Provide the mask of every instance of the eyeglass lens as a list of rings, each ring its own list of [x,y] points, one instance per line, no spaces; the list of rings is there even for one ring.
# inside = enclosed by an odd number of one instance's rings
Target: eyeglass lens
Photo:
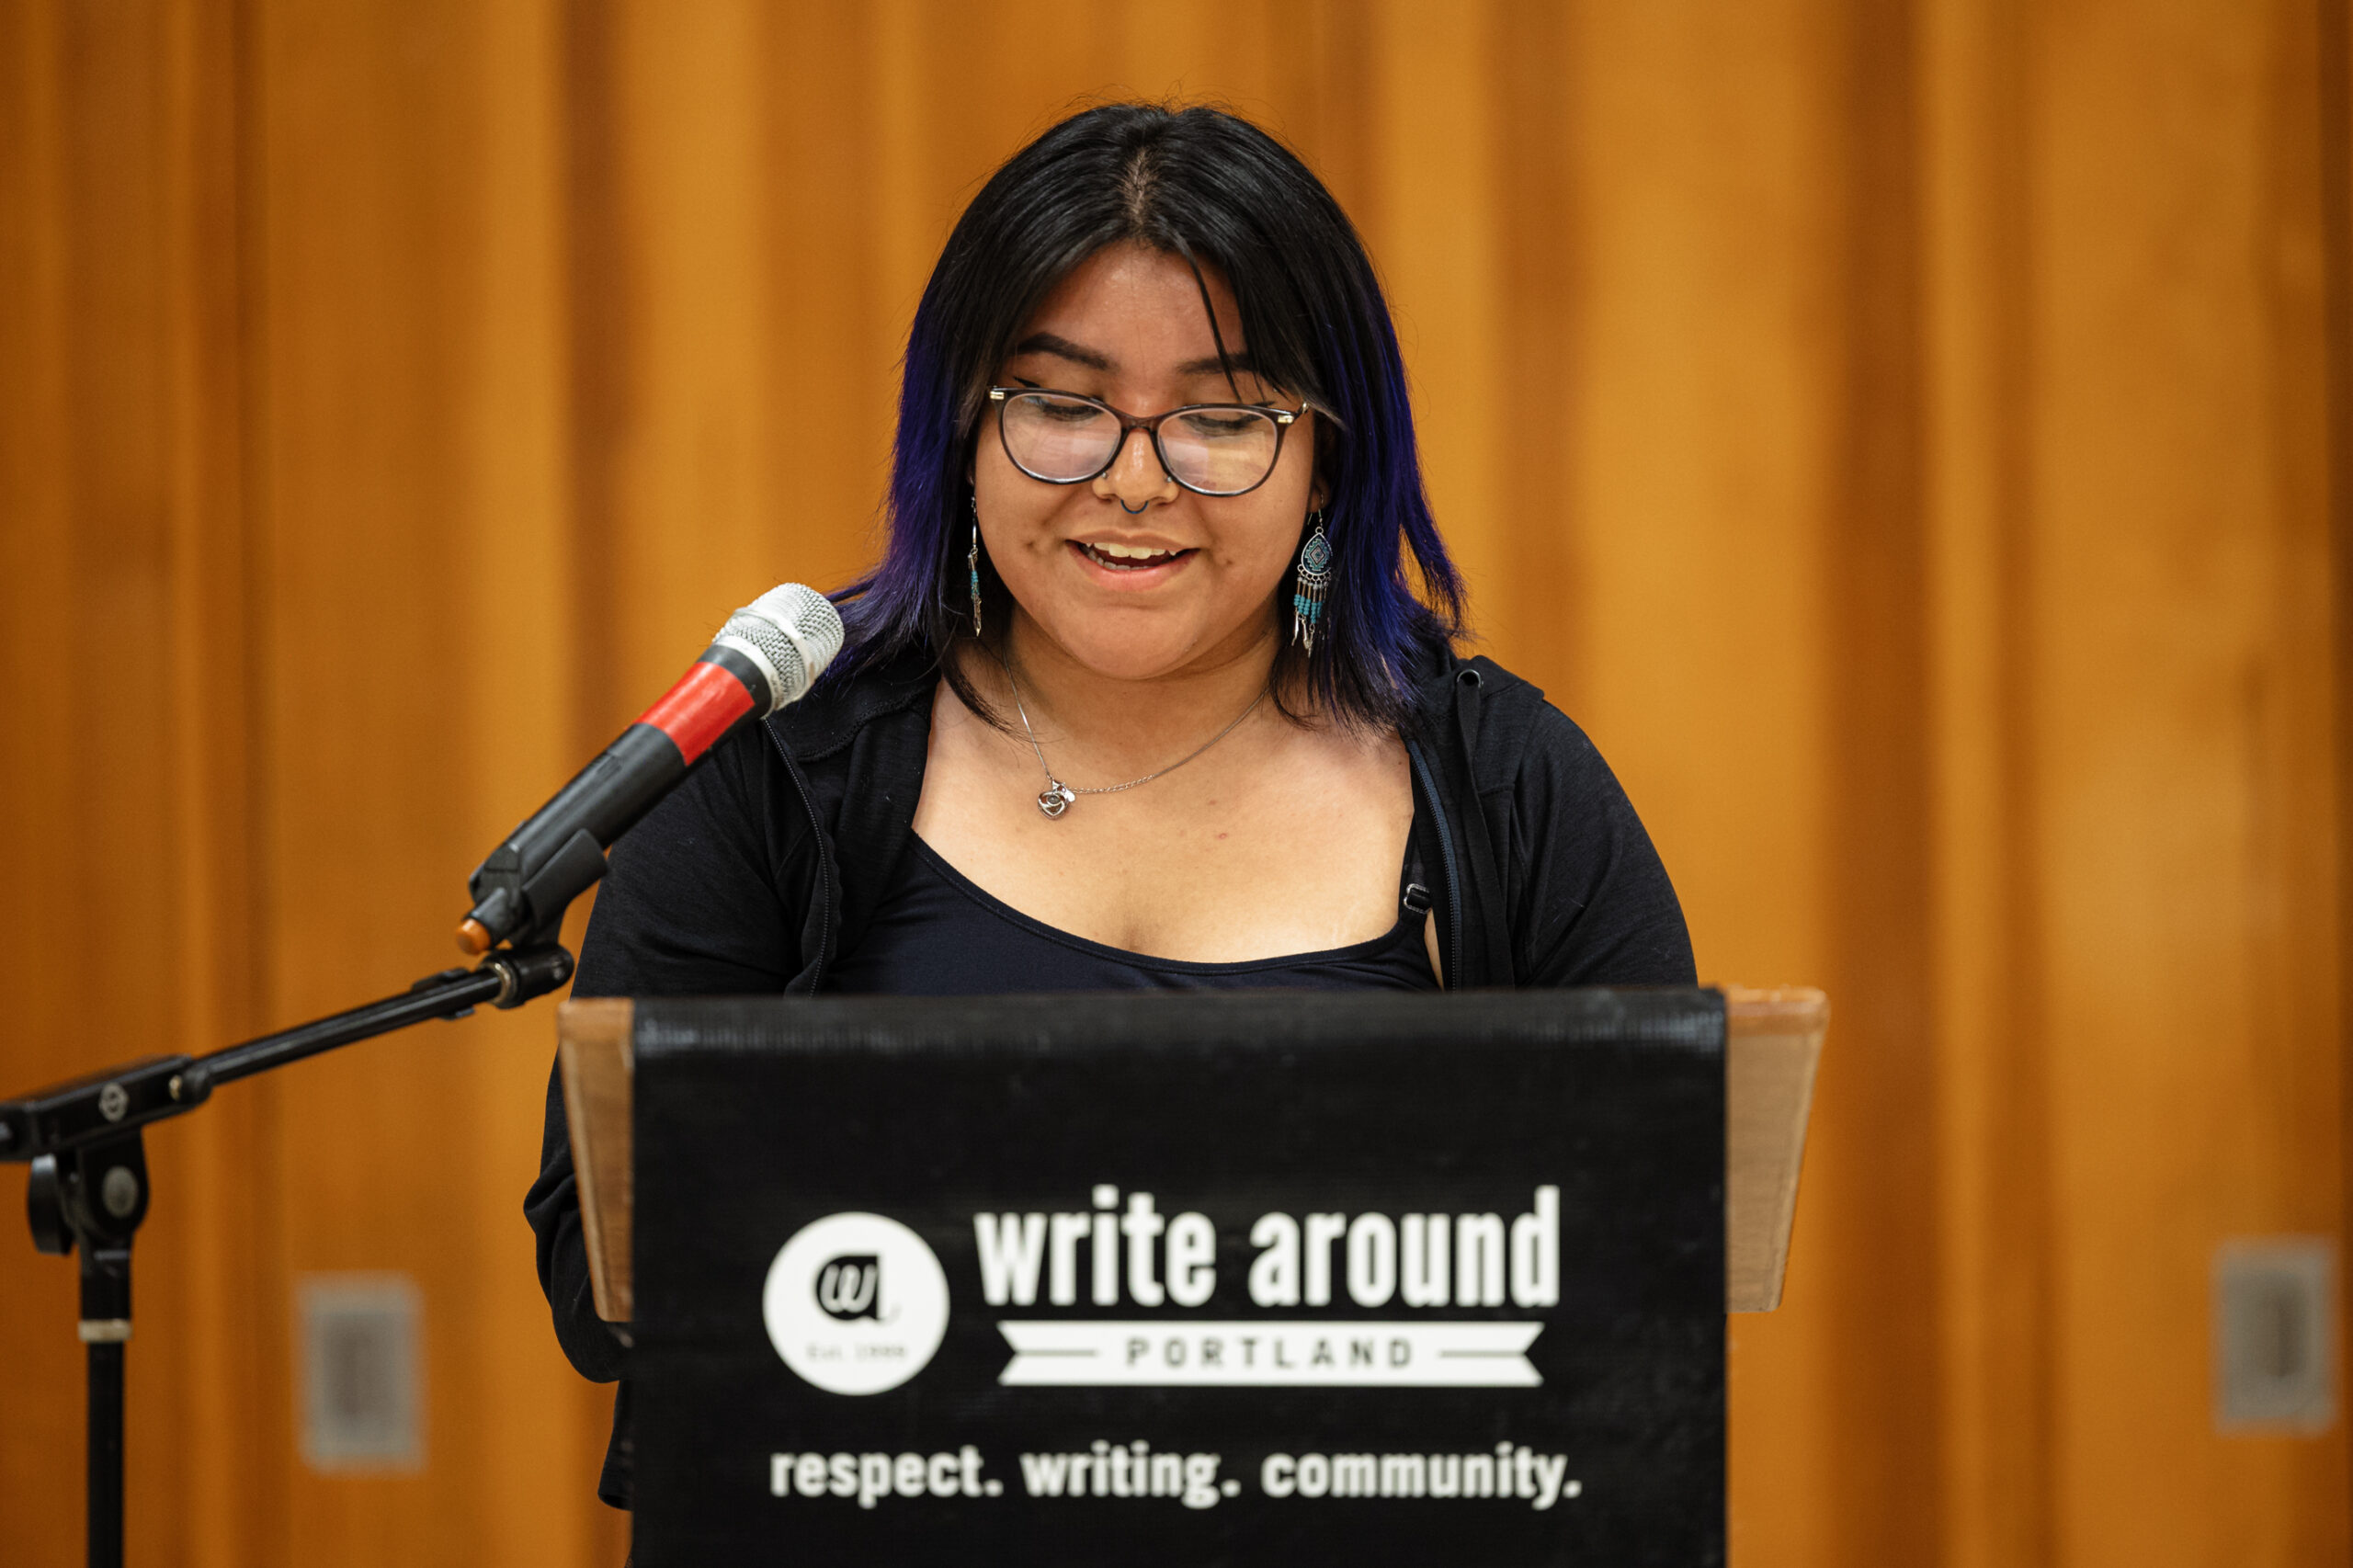
[[[1279,449],[1279,426],[1269,415],[1245,407],[1219,406],[1183,411],[1163,421],[1158,429],[1160,453],[1173,478],[1188,488],[1215,494],[1239,494],[1263,482],[1270,472]],[[1120,420],[1105,407],[1079,399],[1040,392],[1010,395],[1002,405],[1002,426],[1006,450],[1016,464],[1035,478],[1067,483],[1095,476],[1108,466],[1124,434]]]

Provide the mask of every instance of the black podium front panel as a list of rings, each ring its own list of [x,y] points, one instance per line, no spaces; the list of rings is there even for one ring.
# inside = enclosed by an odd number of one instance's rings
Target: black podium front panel
[[[1401,998],[1333,994],[640,1004],[635,1030],[636,1562],[644,1568],[733,1562],[901,1564],[1714,1563],[1723,1560],[1722,1005],[1714,992],[1589,992]]]

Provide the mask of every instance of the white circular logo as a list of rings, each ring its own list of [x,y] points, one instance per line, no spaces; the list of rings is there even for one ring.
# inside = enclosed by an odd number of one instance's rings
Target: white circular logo
[[[764,1319],[772,1342],[786,1365],[806,1381],[830,1392],[860,1396],[886,1392],[906,1382],[928,1364],[945,1335],[949,1302],[946,1276],[934,1252],[914,1230],[884,1216],[853,1211],[827,1216],[802,1228],[779,1250],[767,1276],[763,1297]]]

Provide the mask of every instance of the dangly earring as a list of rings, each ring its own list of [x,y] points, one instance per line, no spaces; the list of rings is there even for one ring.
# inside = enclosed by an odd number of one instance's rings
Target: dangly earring
[[[1310,515],[1311,534],[1300,553],[1296,569],[1296,586],[1293,597],[1294,616],[1291,640],[1312,656],[1327,591],[1331,581],[1332,550],[1324,528],[1324,514],[1320,508]]]
[[[968,555],[969,587],[973,634],[977,640],[981,635],[983,628],[983,605],[978,568],[980,546],[976,495],[972,498],[972,526],[971,545]]]

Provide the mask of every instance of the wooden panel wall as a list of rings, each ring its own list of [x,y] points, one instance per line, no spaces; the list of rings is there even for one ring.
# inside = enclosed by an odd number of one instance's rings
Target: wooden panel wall
[[[439,965],[473,858],[656,689],[729,608],[782,577],[837,582],[869,555],[904,325],[947,225],[995,162],[1086,97],[1179,95],[1227,101],[1292,139],[1356,214],[1394,292],[1438,506],[1491,652],[1547,687],[1613,758],[1668,859],[1711,979],[1824,983],[1838,1003],[1785,1309],[1733,1324],[1733,1520],[1744,1565],[2342,1562],[2349,1551],[2344,1438],[2219,1438],[2208,1422],[2207,1264],[2223,1236],[2344,1230],[2342,671],[2353,463],[2346,0],[1645,0],[1023,5],[581,0],[24,0],[0,8],[0,1085],[14,1088],[147,1050],[201,1049],[392,989]],[[609,1397],[573,1378],[548,1334],[517,1204],[535,1165],[546,1008],[381,1040],[243,1086],[150,1141],[161,1198],[141,1244],[131,1455],[134,1561],[145,1564],[613,1563],[625,1531],[588,1496]],[[301,1274],[404,1269],[425,1295],[428,1464],[409,1477],[322,1477],[296,1455],[290,1313]],[[14,1564],[78,1561],[79,1406],[70,1268],[0,1227],[0,1555]]]

